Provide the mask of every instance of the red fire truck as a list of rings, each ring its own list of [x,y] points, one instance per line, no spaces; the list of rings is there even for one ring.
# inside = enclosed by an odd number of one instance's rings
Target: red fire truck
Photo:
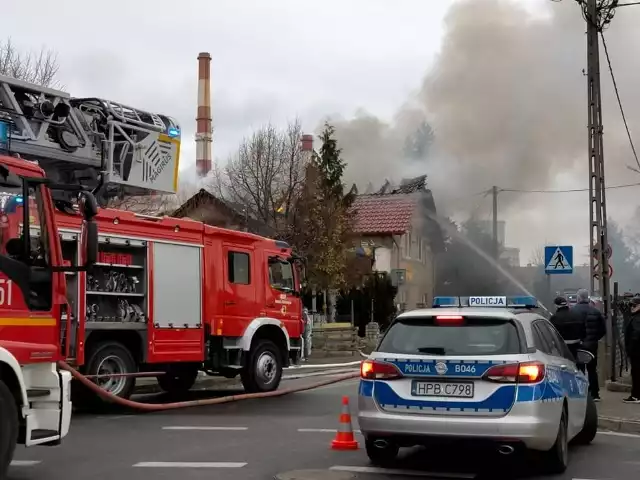
[[[299,293],[301,268],[286,243],[247,233],[209,226],[192,220],[150,216],[110,209],[101,209],[95,219],[99,232],[98,260],[89,272],[67,273],[67,305],[62,317],[68,333],[63,338],[63,345],[71,363],[79,367],[86,375],[118,375],[97,379],[98,384],[116,396],[127,398],[133,393],[136,378],[125,374],[140,372],[162,372],[157,378],[162,390],[173,393],[191,389],[200,371],[232,377],[239,375],[248,392],[272,391],[278,387],[284,366],[298,362],[301,353],[302,309]],[[56,222],[65,260],[72,265],[76,261],[80,248],[81,215],[56,212]],[[0,240],[9,242],[18,237],[23,214],[21,203],[14,206],[10,198],[0,218]],[[32,236],[39,236],[39,227],[32,225]]]
[[[103,209],[94,220],[100,231],[98,260],[90,272],[68,272],[66,299],[59,313],[62,330],[60,338],[68,362],[90,375],[112,374],[95,380],[108,391],[126,399],[135,387],[135,378],[126,374],[159,371],[158,380],[163,389],[172,392],[190,389],[200,371],[232,377],[240,374],[247,391],[269,391],[278,387],[283,367],[300,359],[302,317],[298,274],[289,245],[246,233],[214,228],[195,221],[142,216],[127,212]],[[4,141],[0,131],[0,142],[11,155],[34,160],[57,182],[90,188],[103,200],[116,193],[173,192],[177,186],[181,128],[169,117],[95,97],[75,98],[63,92],[0,76],[0,128],[6,117]],[[56,195],[54,203],[69,212],[55,214],[63,258],[74,265],[80,254],[82,217],[68,207],[69,196]],[[7,195],[0,220],[1,246],[8,255],[19,242],[23,215],[19,195]],[[44,238],[47,234],[32,220],[30,236]]]
[[[98,211],[95,199],[89,192],[79,192],[83,200],[81,208],[85,218],[79,217],[78,264],[71,265],[64,261],[60,242],[56,233],[56,221],[51,194],[52,189],[72,191],[74,187],[66,185],[54,185],[45,179],[43,170],[33,163],[0,155],[0,196],[2,205],[6,205],[8,198],[29,198],[29,208],[21,208],[22,225],[37,225],[41,234],[34,238],[29,235],[17,236],[4,244],[8,249],[0,253],[0,478],[4,478],[17,442],[28,446],[57,444],[68,433],[71,418],[70,373],[57,369],[57,361],[64,358],[61,340],[64,336],[62,317],[67,295],[66,273],[78,274],[91,266],[96,259],[98,242],[96,226],[92,219]]]

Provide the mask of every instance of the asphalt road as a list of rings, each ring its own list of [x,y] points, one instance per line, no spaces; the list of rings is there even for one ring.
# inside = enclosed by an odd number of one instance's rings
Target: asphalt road
[[[315,390],[283,397],[246,401],[223,405],[149,414],[128,414],[116,411],[75,415],[71,432],[61,447],[18,449],[15,464],[9,469],[10,480],[93,480],[192,479],[241,480],[274,478],[277,473],[303,469],[316,469],[327,474],[327,478],[359,471],[353,478],[368,480],[414,478],[436,471],[472,478],[481,466],[487,468],[487,463],[468,452],[442,452],[417,449],[404,452],[394,470],[372,469],[362,448],[352,452],[336,452],[328,448],[339,419],[341,395],[349,395],[354,406],[357,381],[349,381]],[[566,474],[556,479],[625,480],[640,477],[640,436],[600,433],[592,446],[572,449],[571,465]],[[535,464],[522,462],[520,469],[528,480],[545,479],[535,473]],[[313,383],[316,378],[285,382],[287,386]],[[496,475],[503,466],[491,460],[489,468],[495,468]],[[153,397],[154,401],[164,401],[159,397]]]

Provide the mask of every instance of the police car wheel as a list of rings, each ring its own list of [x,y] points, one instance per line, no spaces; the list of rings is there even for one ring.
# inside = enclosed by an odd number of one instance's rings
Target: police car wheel
[[[396,459],[399,452],[399,446],[391,441],[369,438],[365,440],[365,446],[366,452],[371,462],[375,465],[382,467],[384,467],[392,465]]]
[[[544,454],[544,465],[545,469],[548,473],[557,474],[563,473],[566,469],[568,465],[568,422],[566,406],[562,412],[560,423],[556,440],[552,448]]]
[[[6,478],[6,472],[13,457],[16,446],[18,434],[18,412],[14,398],[7,386],[0,380],[0,478]]]
[[[593,441],[597,433],[598,423],[598,416],[597,407],[592,397],[589,395],[587,398],[587,403],[583,428],[577,436],[573,439],[572,443],[579,445],[588,445]]]

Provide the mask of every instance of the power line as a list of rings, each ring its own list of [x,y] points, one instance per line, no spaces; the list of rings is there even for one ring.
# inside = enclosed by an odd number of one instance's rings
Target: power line
[[[589,191],[589,188],[574,189],[554,190],[534,190],[522,189],[504,188],[500,188],[500,192],[532,193],[547,193],[551,194],[568,193],[585,192]],[[610,190],[640,186],[640,182],[609,186],[604,187],[606,190]]]
[[[602,30],[600,33],[609,70],[618,104],[627,135],[631,148],[633,154],[639,169],[640,167],[640,161],[631,135],[626,117],[619,92],[616,79],[614,73],[612,66],[606,41]],[[640,5],[640,2],[637,3]]]

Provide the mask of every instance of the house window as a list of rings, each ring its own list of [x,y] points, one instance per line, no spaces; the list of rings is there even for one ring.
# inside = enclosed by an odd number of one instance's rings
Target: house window
[[[411,232],[407,232],[404,237],[404,256],[408,258],[412,257],[411,256],[411,243],[412,239],[411,236]]]
[[[230,251],[232,252],[228,252],[228,280],[230,283],[246,285],[251,284],[250,259],[249,254],[240,252]]]

